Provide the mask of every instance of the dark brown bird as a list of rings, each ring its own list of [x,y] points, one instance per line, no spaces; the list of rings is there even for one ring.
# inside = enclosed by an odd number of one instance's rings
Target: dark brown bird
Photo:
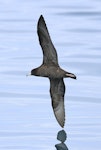
[[[64,70],[60,68],[59,64],[58,63],[58,59],[56,50],[51,40],[46,24],[44,19],[42,15],[41,15],[39,19],[37,27],[37,31],[39,39],[39,42],[41,46],[43,53],[43,61],[42,65],[37,68],[36,68],[31,71],[31,75],[39,76],[44,77],[48,77],[50,81],[50,93],[52,101],[52,105],[55,116],[57,120],[61,127],[64,127],[65,119],[64,99],[65,89],[65,85],[63,79],[64,78],[71,78],[76,79],[76,77],[75,75]]]

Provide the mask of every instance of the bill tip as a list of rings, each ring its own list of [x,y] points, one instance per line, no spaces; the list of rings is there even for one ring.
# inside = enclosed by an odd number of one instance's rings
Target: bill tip
[[[31,76],[31,73],[27,73],[29,74],[26,74],[26,77]]]

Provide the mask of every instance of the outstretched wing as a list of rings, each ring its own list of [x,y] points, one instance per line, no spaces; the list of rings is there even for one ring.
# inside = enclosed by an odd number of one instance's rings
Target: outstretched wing
[[[39,38],[39,42],[42,48],[43,52],[43,63],[46,64],[53,64],[58,65],[58,62],[57,53],[54,46],[52,42],[49,34],[48,31],[45,21],[42,15],[41,15],[38,22],[37,29],[38,36]]]
[[[65,119],[65,114],[64,101],[65,87],[65,85],[63,79],[50,79],[50,93],[52,101],[52,105],[55,116],[57,120],[61,127],[64,127]]]

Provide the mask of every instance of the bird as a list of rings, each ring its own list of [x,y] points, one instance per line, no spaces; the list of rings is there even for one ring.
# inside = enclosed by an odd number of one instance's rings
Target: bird
[[[76,76],[72,73],[66,71],[62,69],[59,65],[58,60],[58,56],[55,48],[52,41],[49,33],[48,30],[47,26],[44,19],[43,15],[42,14],[39,18],[37,25],[37,32],[40,46],[41,46],[43,54],[43,60],[42,64],[38,67],[34,69],[32,69],[30,75],[38,76],[41,77],[45,77],[49,78],[50,82],[50,92],[51,102],[53,110],[55,116],[57,121],[62,128],[64,127],[65,121],[65,108],[64,103],[65,87],[64,78],[69,78],[76,79]]]

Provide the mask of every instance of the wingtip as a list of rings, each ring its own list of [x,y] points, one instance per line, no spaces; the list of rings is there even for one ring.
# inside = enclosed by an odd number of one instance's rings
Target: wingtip
[[[40,15],[37,26],[37,30],[38,29],[41,27],[42,28],[44,26],[46,26],[45,21],[43,15]]]
[[[44,16],[42,15],[41,13],[40,18]]]
[[[65,118],[60,118],[60,116],[56,116],[56,118],[59,124],[62,128],[64,128],[65,122]]]
[[[61,123],[63,122],[59,123],[62,128],[64,128],[65,122]]]
[[[42,14],[41,14],[39,18],[39,20],[44,20],[44,18]]]
[[[65,122],[65,115],[64,102],[62,100],[61,102],[56,109],[53,109],[54,111],[55,116],[57,121],[62,128],[64,128]]]

